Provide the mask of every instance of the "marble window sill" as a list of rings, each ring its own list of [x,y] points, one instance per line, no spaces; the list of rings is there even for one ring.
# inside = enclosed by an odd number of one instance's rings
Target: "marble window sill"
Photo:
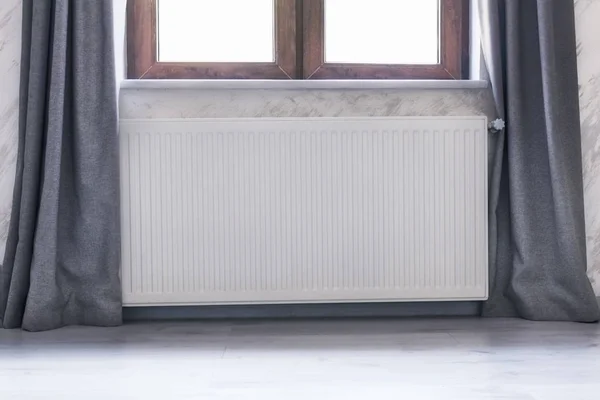
[[[488,87],[488,82],[481,80],[313,80],[195,80],[123,80],[120,85],[121,89],[175,89],[232,90],[266,90],[270,89],[287,90],[350,90],[381,89],[385,90],[394,89],[426,90],[431,89],[484,89]]]

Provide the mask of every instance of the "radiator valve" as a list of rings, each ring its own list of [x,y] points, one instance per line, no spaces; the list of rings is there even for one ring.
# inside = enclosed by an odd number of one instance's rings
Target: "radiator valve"
[[[499,118],[497,118],[489,123],[488,127],[490,132],[493,133],[498,133],[502,131],[505,127],[505,123],[503,119]]]

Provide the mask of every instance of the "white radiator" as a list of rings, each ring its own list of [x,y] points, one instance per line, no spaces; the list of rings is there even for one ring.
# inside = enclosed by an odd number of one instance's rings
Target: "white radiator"
[[[125,305],[138,305],[456,300],[486,299],[487,293],[487,133],[485,117],[362,118],[122,120],[121,125],[122,222],[122,275]]]

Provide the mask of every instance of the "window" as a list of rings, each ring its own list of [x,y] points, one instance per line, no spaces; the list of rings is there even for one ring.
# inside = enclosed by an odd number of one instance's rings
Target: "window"
[[[130,79],[459,79],[468,77],[468,0],[128,0],[128,75]]]

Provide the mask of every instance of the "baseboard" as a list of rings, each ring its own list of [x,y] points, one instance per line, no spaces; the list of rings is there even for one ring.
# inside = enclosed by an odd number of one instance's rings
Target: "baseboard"
[[[160,307],[128,307],[123,310],[125,321],[176,320],[205,319],[217,320],[224,319],[256,319],[279,318],[319,318],[410,317],[462,317],[479,316],[481,302],[471,301],[469,302],[430,302],[408,303],[370,303],[348,304],[300,304],[278,305],[246,305],[224,306],[194,306]]]

